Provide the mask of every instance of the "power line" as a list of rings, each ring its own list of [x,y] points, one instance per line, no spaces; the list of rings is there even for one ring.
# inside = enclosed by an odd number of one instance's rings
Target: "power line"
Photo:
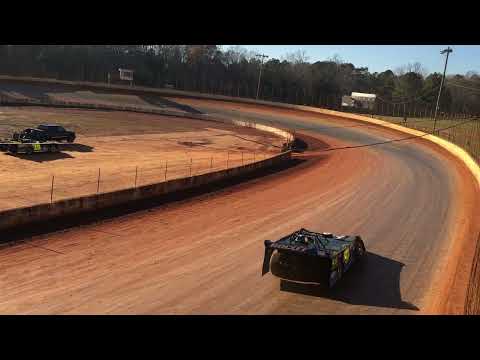
[[[473,80],[469,78],[465,77],[460,78],[462,79],[457,79],[454,77],[447,77],[447,79],[445,80],[450,81],[452,80],[457,81],[463,81],[470,82],[475,84],[480,85],[480,77],[478,78],[479,80]]]
[[[480,88],[473,88],[461,85],[455,82],[453,82],[450,80],[448,80],[447,83],[448,84],[452,86],[457,87],[463,88],[475,91],[479,91],[480,93]]]
[[[404,141],[420,138],[431,135],[435,132],[439,132],[443,131],[460,126],[470,122],[477,121],[479,120],[477,118],[473,119],[470,119],[460,123],[456,124],[443,128],[431,131],[421,135],[414,135],[407,137],[395,139],[387,140],[385,141],[366,144],[340,147],[333,148],[322,150],[323,151],[332,151],[358,148],[375,146]]]
[[[394,105],[401,105],[403,104],[412,103],[434,92],[439,89],[440,85],[436,87],[431,89],[427,92],[422,95],[418,96],[417,97],[410,100],[398,102],[392,102],[384,99],[378,96],[376,97],[381,101]]]

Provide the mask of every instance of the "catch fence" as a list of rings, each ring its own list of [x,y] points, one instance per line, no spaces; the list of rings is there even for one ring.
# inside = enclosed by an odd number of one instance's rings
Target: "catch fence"
[[[209,157],[193,157],[181,160],[164,159],[150,164],[116,167],[102,167],[86,169],[72,169],[70,173],[61,172],[48,174],[44,172],[40,174],[31,173],[20,179],[18,174],[14,185],[8,183],[8,179],[5,175],[3,187],[0,181],[0,187],[4,189],[0,194],[0,210],[4,210],[19,207],[29,206],[61,200],[137,187],[181,178],[185,178],[254,163],[277,155],[277,153],[257,152],[240,152],[228,151],[224,153],[219,153]]]

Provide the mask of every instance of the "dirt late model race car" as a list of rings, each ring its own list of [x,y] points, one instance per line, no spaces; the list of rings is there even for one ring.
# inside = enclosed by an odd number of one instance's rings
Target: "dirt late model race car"
[[[303,228],[274,242],[265,240],[265,252],[262,272],[262,276],[271,271],[273,275],[287,281],[319,284],[332,288],[346,271],[355,263],[365,258],[366,254],[364,243],[360,236],[336,236],[330,233],[321,233],[311,232]]]

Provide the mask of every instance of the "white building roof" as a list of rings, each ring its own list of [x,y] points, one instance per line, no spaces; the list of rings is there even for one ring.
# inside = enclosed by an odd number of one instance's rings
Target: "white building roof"
[[[362,93],[356,92],[352,92],[351,96],[353,99],[360,100],[373,101],[376,99],[376,95],[374,94]]]

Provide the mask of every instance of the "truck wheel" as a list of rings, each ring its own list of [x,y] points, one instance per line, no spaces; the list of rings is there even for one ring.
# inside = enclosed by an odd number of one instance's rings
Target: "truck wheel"
[[[26,151],[27,156],[28,155],[32,155],[33,153],[33,149],[29,147],[28,147]]]
[[[73,137],[69,137],[68,139],[67,137],[67,142],[72,143],[74,142],[74,138]]]

